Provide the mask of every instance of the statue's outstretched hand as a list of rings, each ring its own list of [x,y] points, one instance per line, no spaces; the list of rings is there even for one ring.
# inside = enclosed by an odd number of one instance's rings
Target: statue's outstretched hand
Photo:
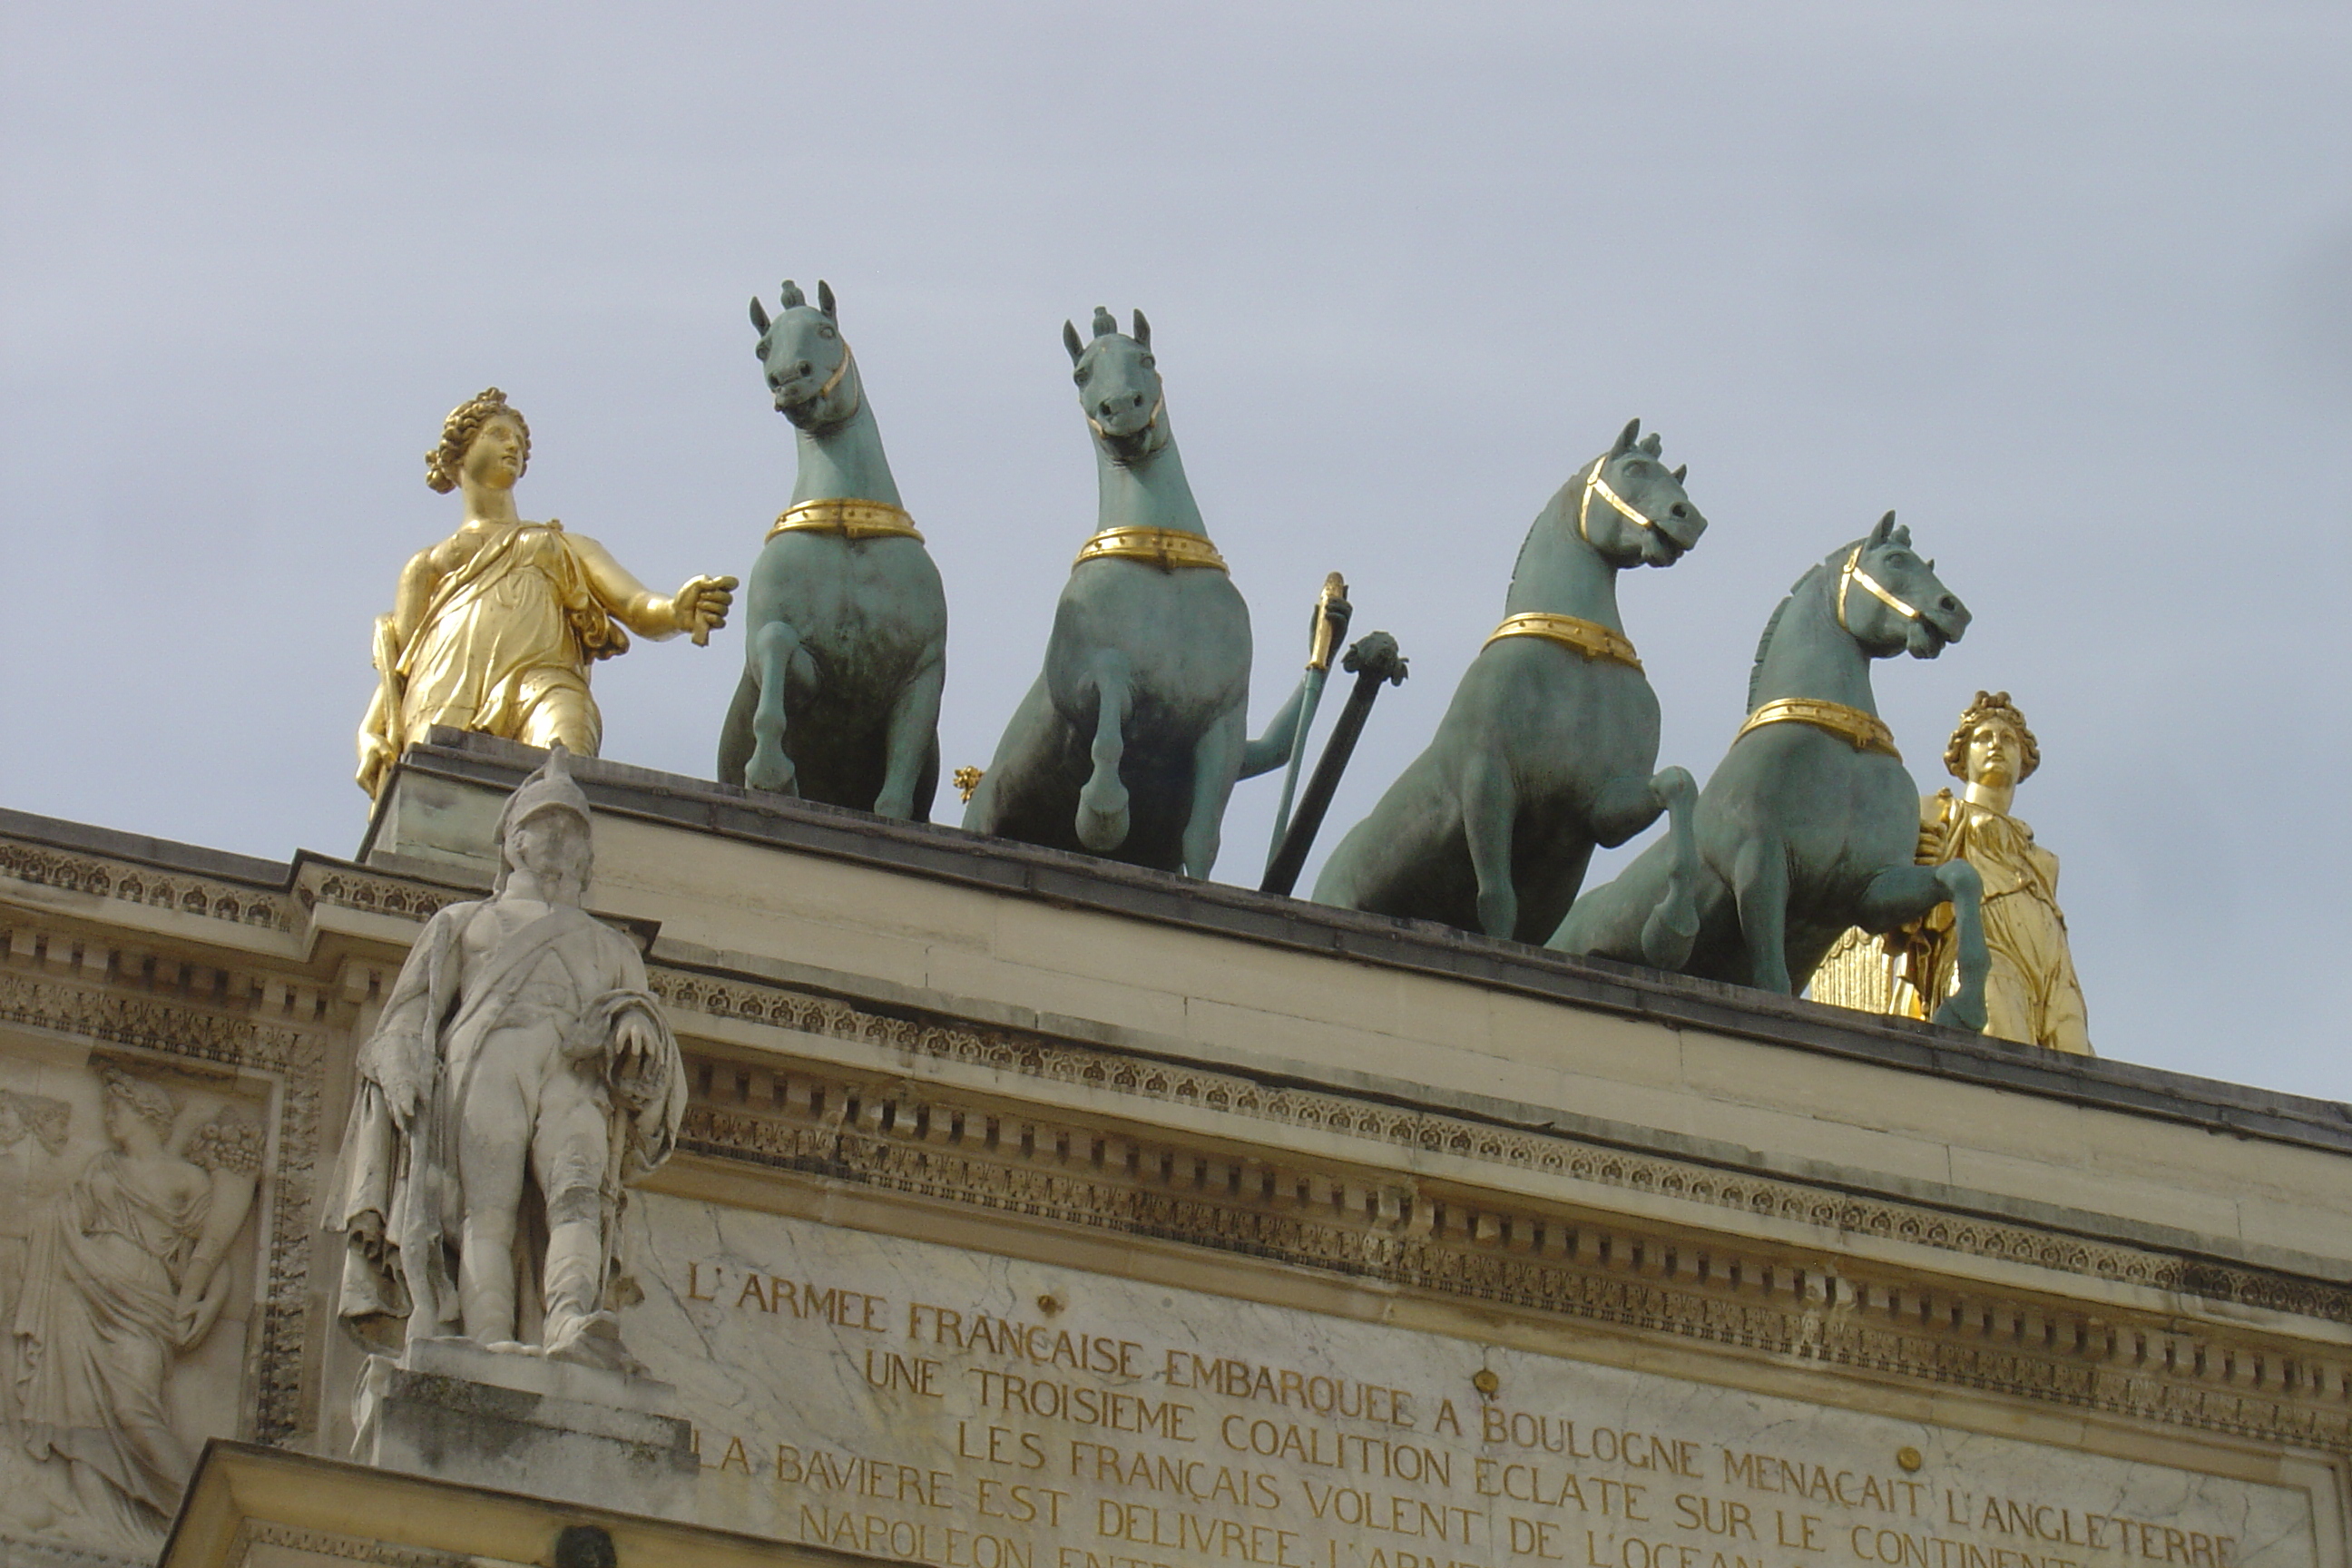
[[[677,627],[688,633],[696,646],[707,646],[710,631],[723,627],[732,603],[733,591],[740,584],[735,576],[697,576],[689,579],[673,598],[673,614]]]

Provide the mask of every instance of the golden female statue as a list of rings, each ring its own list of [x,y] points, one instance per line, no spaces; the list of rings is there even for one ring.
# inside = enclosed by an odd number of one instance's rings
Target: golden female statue
[[[512,488],[527,468],[530,437],[523,418],[494,386],[449,414],[438,446],[427,455],[427,484],[437,492],[461,491],[467,515],[457,533],[413,557],[400,575],[393,612],[376,621],[374,661],[381,681],[358,734],[360,785],[379,794],[400,753],[436,725],[483,731],[544,748],[559,742],[575,754],[595,755],[601,742],[601,717],[588,688],[589,665],[628,649],[628,630],[658,641],[685,631],[698,647],[726,620],[737,578],[696,576],[667,598],[650,592],[595,541],[565,531],[559,521],[528,522],[517,514]]]
[[[1989,981],[1987,1035],[2074,1054],[2091,1055],[2084,1004],[2056,895],[2059,859],[2036,843],[2031,827],[2011,814],[2015,788],[2040,766],[2038,742],[2007,693],[1979,692],[1949,738],[1944,758],[1948,772],[1966,784],[1958,797],[1948,787],[1923,799],[1917,859],[1922,865],[1967,858],[1983,879],[1983,928],[1993,963]],[[1952,988],[1955,963],[1947,907],[1880,943],[1861,931],[1848,931],[1817,973],[1811,992],[1815,999],[1921,1018]]]

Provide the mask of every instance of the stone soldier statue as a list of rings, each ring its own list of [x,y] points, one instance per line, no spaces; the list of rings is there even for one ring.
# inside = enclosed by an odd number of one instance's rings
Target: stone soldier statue
[[[490,900],[453,904],[431,919],[412,951],[357,1064],[358,1084],[330,1225],[350,1238],[340,1310],[358,1325],[405,1317],[407,1340],[460,1336],[484,1346],[627,1368],[604,1300],[625,1184],[663,1163],[674,1146],[687,1096],[683,1063],[632,942],[581,909],[591,871],[590,812],[560,745],[511,797],[499,823],[499,873]],[[518,1278],[535,1282],[537,1300],[518,1300]]]

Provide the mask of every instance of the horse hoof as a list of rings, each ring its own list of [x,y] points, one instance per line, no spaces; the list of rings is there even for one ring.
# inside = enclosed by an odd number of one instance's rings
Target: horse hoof
[[[1698,926],[1695,906],[1686,911],[1660,908],[1653,912],[1644,924],[1641,939],[1644,961],[1650,967],[1678,973],[1687,962],[1696,942]]]
[[[1955,1028],[1972,1033],[1982,1033],[1988,1019],[1987,1009],[1981,1002],[1965,1006],[1959,997],[1952,997],[1939,1006],[1933,1016],[1933,1022],[1939,1026]]]
[[[743,772],[745,784],[750,788],[780,795],[796,795],[796,772],[789,758],[778,753],[766,759],[756,752]]]
[[[1129,814],[1124,805],[1113,812],[1097,812],[1082,804],[1076,816],[1076,833],[1081,845],[1093,853],[1106,854],[1115,850],[1123,844],[1129,828]]]

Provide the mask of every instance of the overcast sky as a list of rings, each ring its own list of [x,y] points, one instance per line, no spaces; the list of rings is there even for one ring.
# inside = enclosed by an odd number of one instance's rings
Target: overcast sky
[[[1634,415],[1662,434],[1714,526],[1685,563],[1622,581],[1623,615],[1665,709],[1663,758],[1707,774],[1738,726],[1758,630],[1802,569],[1895,507],[1977,619],[1941,660],[1878,665],[1876,693],[1923,790],[1939,786],[1943,736],[1977,688],[2011,690],[2046,757],[2017,806],[2057,854],[2096,1047],[2105,1056],[2338,1099],[2352,1098],[2346,997],[2347,627],[2352,618],[2352,7],[2332,4],[1640,4],[1615,5],[33,5],[0,6],[0,805],[271,857],[354,850],[365,823],[351,736],[372,688],[368,631],[405,558],[461,520],[421,479],[446,410],[495,382],[532,422],[521,510],[595,537],[665,592],[693,572],[744,574],[793,480],[791,431],[764,398],[744,302],[830,279],[907,500],[944,574],[952,613],[944,760],[981,764],[1038,665],[1055,597],[1094,518],[1093,460],[1058,332],[1097,303],[1148,311],[1188,473],[1258,627],[1254,726],[1296,680],[1307,610],[1325,571],[1349,576],[1361,631],[1394,631],[1415,673],[1381,703],[1324,837],[1326,849],[1425,741],[1499,606],[1525,528],[1553,490]],[[647,643],[596,672],[609,757],[705,777],[742,654],[740,623],[703,648]],[[1276,790],[1272,778],[1236,790],[1219,876],[1255,884]]]

